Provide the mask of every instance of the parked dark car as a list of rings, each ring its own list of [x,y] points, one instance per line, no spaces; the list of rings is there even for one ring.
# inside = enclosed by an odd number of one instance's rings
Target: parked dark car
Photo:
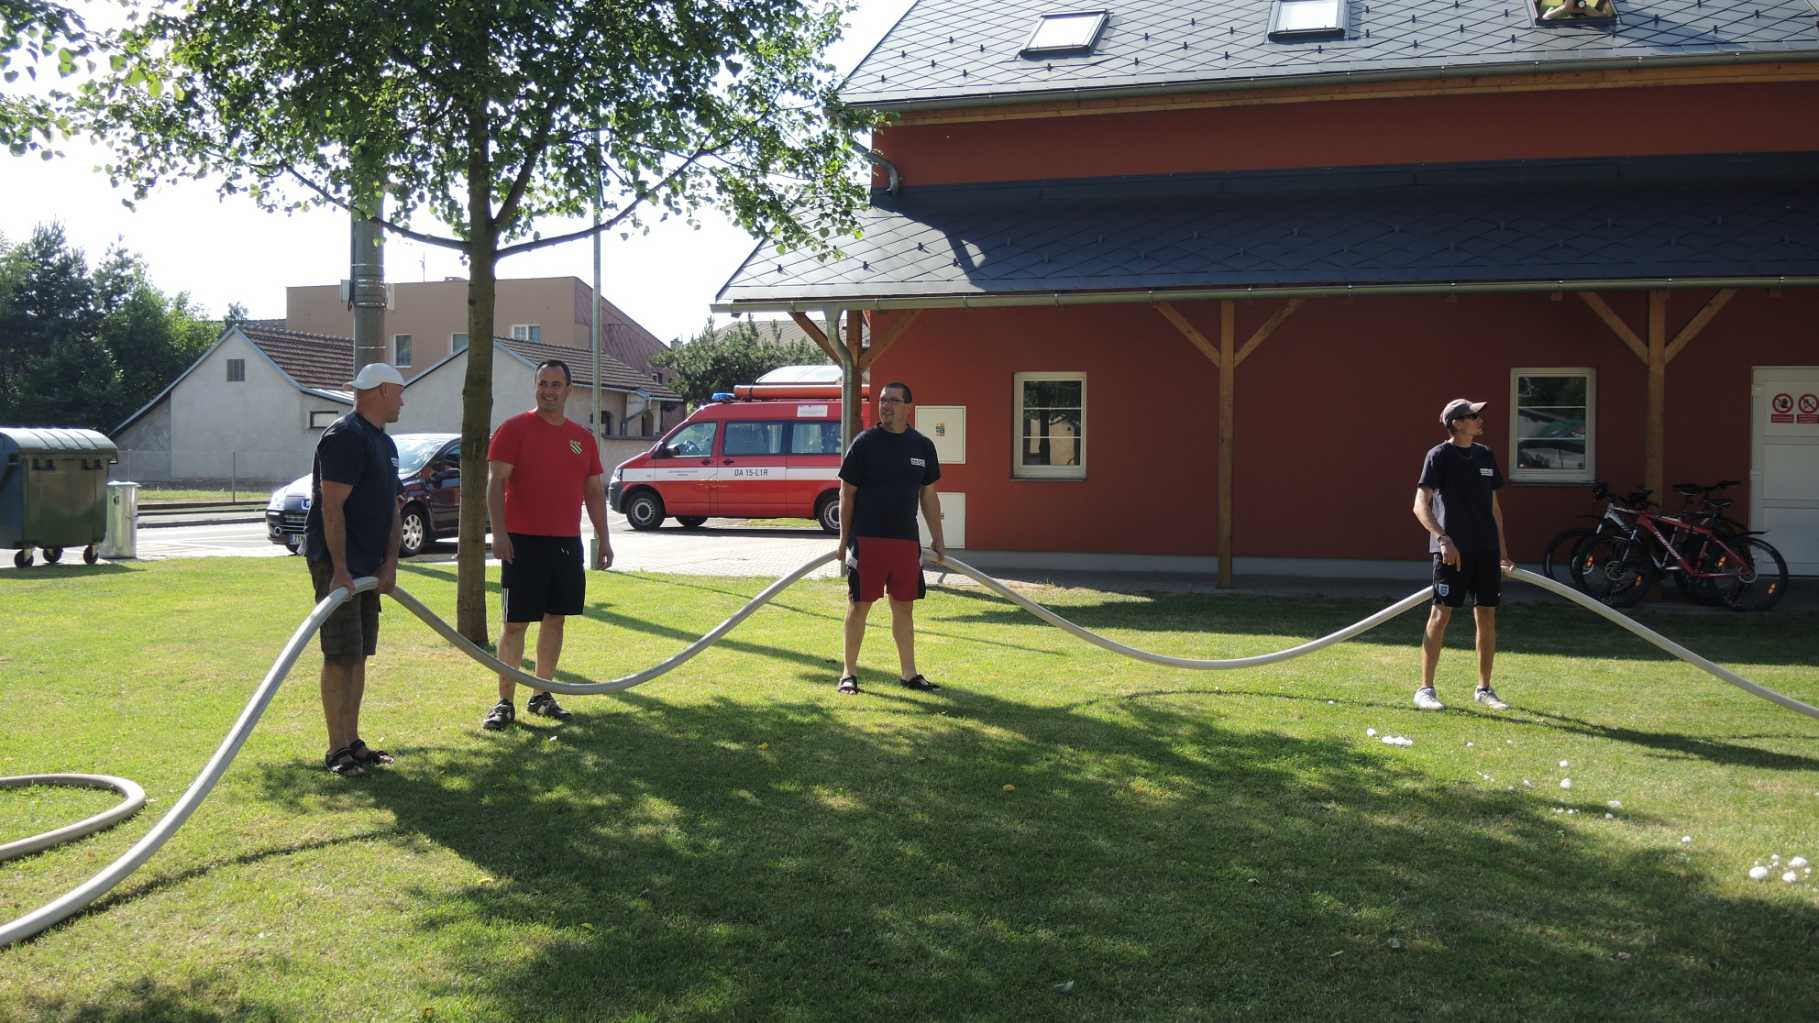
[[[399,474],[401,483],[402,557],[415,556],[434,540],[456,535],[460,500],[459,435],[447,433],[407,433],[392,436],[399,453]],[[273,493],[265,513],[270,541],[288,547],[293,554],[300,552],[311,498],[311,475],[305,475]]]

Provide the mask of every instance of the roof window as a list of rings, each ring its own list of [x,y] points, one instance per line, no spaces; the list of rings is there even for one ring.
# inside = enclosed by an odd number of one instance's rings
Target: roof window
[[[1605,24],[1615,21],[1617,15],[1614,0],[1536,0],[1537,24],[1547,26],[1557,26],[1567,24]]]
[[[1276,0],[1272,13],[1268,38],[1275,41],[1288,41],[1329,37],[1342,38],[1348,33],[1349,3],[1345,0]]]
[[[1033,57],[1089,54],[1097,42],[1109,18],[1109,12],[1104,10],[1042,15],[1019,53],[1023,57]]]

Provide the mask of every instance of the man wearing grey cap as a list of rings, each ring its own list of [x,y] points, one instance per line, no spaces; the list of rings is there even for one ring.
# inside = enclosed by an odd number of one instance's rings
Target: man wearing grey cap
[[[1496,492],[1505,483],[1490,448],[1474,440],[1484,432],[1482,410],[1486,403],[1460,398],[1446,403],[1439,418],[1450,438],[1427,452],[1412,510],[1430,536],[1429,546],[1433,561],[1433,602],[1422,645],[1422,679],[1412,701],[1419,710],[1444,710],[1434,687],[1436,669],[1453,609],[1462,607],[1468,591],[1473,598],[1479,682],[1473,700],[1492,710],[1508,710],[1491,685],[1496,639],[1496,609],[1500,603],[1502,571],[1514,567],[1504,537],[1503,520]]]
[[[369,748],[359,737],[358,717],[364,690],[366,660],[376,652],[380,593],[390,593],[395,585],[400,542],[398,453],[384,427],[400,418],[404,380],[393,366],[378,363],[365,366],[347,386],[355,392],[354,410],[328,426],[317,444],[312,473],[312,492],[303,547],[318,603],[336,588],[352,589],[354,577],[377,576],[378,589],[352,595],[329,616],[318,634],[324,660],[321,672],[321,694],[329,738],[325,767],[339,776],[357,776],[393,760],[386,752]]]

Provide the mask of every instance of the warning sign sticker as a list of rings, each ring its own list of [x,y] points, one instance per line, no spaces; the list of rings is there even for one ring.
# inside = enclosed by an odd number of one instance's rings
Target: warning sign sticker
[[[1801,424],[1819,425],[1819,395],[1809,392],[1801,395],[1798,400],[1798,409],[1797,422]]]
[[[1791,394],[1784,392],[1775,394],[1771,402],[1771,423],[1793,423],[1795,419],[1793,414],[1794,400]]]

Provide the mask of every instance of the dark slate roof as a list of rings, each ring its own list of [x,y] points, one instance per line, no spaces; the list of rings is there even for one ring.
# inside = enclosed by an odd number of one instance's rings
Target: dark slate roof
[[[572,385],[579,387],[592,387],[592,353],[586,349],[504,338],[495,338],[496,345],[510,350],[534,365],[549,359],[560,360],[569,366]],[[604,352],[604,344],[601,359],[601,387],[609,389],[628,391],[642,389],[655,398],[682,401],[680,394]]]
[[[816,308],[829,301],[866,305],[962,304],[967,297],[1175,289],[1431,285],[1717,277],[1763,279],[1819,276],[1819,153],[1782,155],[1614,159],[1176,176],[907,189],[895,198],[879,193],[862,221],[863,238],[825,262],[804,250],[780,256],[761,244],[717,295],[716,308]]]
[[[1026,59],[1017,55],[1040,15],[1101,7],[1050,0],[918,0],[841,86],[840,95],[850,104],[887,109],[1106,91],[1172,92],[1187,89],[1276,84],[1315,76],[1412,77],[1438,73],[1535,70],[1657,61],[1731,62],[1819,58],[1819,11],[1812,0],[1617,0],[1619,15],[1613,25],[1537,24],[1527,0],[1352,0],[1350,38],[1272,43],[1267,37],[1271,0],[1114,0],[1102,6],[1112,14],[1098,45],[1091,55]]]
[[[245,336],[302,387],[343,391],[354,374],[354,340],[348,338],[272,329],[248,323],[239,325]]]

